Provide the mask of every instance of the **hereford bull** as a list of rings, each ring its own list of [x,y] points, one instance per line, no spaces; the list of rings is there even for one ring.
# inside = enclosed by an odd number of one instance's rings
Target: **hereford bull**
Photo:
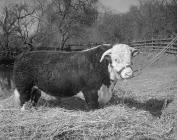
[[[14,64],[14,68],[13,72],[14,80],[16,88],[14,92],[16,99],[18,99],[21,106],[23,106],[27,101],[31,100],[35,106],[40,96],[39,89],[50,95],[57,97],[70,97],[75,95],[81,91],[83,93],[85,100],[89,107],[93,108],[97,108],[100,104],[104,104],[108,102],[112,97],[112,93],[110,89],[111,81],[115,81],[118,79],[125,79],[133,77],[133,71],[131,67],[131,58],[137,54],[137,50],[124,44],[117,44],[109,47],[106,45],[101,45],[94,48],[82,51],[74,52],[45,51],[40,51],[28,52],[23,54],[17,58]]]

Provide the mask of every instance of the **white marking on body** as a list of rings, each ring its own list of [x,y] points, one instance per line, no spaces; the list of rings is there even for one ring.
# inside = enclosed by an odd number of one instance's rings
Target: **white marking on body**
[[[36,86],[33,86],[33,88],[38,89],[40,89]]]
[[[21,111],[25,111],[25,107],[26,105],[24,103],[21,109]]]
[[[81,91],[74,96],[75,97],[77,97],[83,99],[81,100],[85,100],[85,98],[82,91]]]
[[[20,104],[20,95],[17,89],[15,89],[14,92],[14,98],[16,103],[19,104]]]
[[[104,105],[109,102],[112,97],[112,94],[111,89],[104,85],[103,84],[98,92],[98,101],[100,105]]]

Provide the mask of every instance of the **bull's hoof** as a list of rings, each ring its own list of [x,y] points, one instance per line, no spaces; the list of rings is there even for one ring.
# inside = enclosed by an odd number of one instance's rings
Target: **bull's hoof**
[[[27,102],[26,103],[22,105],[21,110],[22,111],[27,111],[32,109],[36,109],[32,102],[29,101]]]
[[[98,104],[99,103],[93,103],[95,104],[91,103],[93,104],[88,104],[88,109],[91,110],[99,109],[100,108]]]

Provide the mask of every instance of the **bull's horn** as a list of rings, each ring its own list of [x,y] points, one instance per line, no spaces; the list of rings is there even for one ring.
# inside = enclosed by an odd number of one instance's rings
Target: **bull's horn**
[[[110,55],[112,53],[112,49],[109,49],[103,53],[101,57],[100,62],[102,62],[102,61],[106,55]]]
[[[132,53],[132,55],[133,57],[139,54],[141,52],[137,49],[132,47],[130,47],[130,49]]]
[[[129,46],[129,47],[131,51],[132,52],[137,50],[137,49]]]

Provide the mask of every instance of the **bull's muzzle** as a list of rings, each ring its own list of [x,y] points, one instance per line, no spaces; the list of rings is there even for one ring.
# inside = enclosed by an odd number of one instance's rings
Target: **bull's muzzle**
[[[133,77],[133,71],[130,65],[126,65],[128,66],[123,67],[118,73],[122,79],[128,79]]]

